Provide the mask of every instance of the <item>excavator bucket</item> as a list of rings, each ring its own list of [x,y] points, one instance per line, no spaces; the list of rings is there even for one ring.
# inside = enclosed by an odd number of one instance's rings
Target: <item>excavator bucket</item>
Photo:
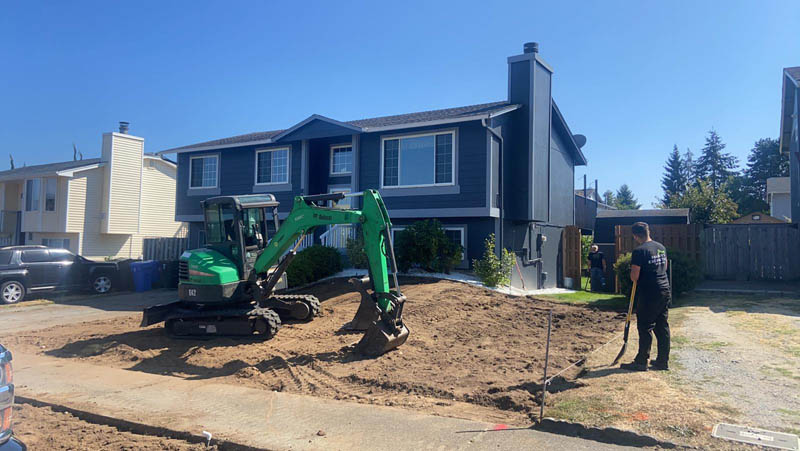
[[[379,320],[380,312],[376,302],[366,289],[369,283],[369,276],[361,278],[351,278],[349,281],[361,295],[361,299],[359,307],[353,319],[342,327],[346,330],[357,331],[365,331],[374,323]]]
[[[409,329],[403,325],[396,327],[391,327],[381,320],[372,323],[362,338],[356,346],[356,352],[366,356],[379,356],[404,344],[409,335]]]

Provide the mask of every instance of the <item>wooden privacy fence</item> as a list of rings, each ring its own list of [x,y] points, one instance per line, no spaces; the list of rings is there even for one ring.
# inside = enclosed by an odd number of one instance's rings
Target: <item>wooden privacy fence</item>
[[[180,255],[188,248],[188,237],[170,237],[166,238],[143,238],[143,260],[149,260],[170,261],[179,259]]]
[[[701,237],[703,252],[702,259],[706,277],[713,279],[736,280],[790,280],[800,278],[800,231],[797,224],[728,224],[707,226],[702,232]]]
[[[579,228],[575,226],[568,226],[563,229],[562,244],[563,277],[573,278],[576,284],[580,284],[581,268],[581,233]]]
[[[666,247],[670,249],[678,250],[690,256],[700,263],[702,256],[700,236],[703,227],[701,224],[653,224],[649,226],[652,239],[661,243]],[[617,225],[615,228],[615,261],[621,255],[631,252],[637,246],[632,236],[631,225]]]

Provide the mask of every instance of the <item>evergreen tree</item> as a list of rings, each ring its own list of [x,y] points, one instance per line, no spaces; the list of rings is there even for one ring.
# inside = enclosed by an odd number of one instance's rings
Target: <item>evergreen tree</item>
[[[610,190],[606,190],[603,194],[603,202],[607,205],[611,206],[615,206],[616,199],[615,198],[614,193]]]
[[[697,178],[708,179],[712,189],[717,190],[726,182],[729,177],[735,174],[735,168],[738,162],[735,156],[728,153],[724,153],[725,145],[718,134],[712,129],[706,139],[706,143],[697,162],[695,173]]]
[[[633,193],[630,189],[627,184],[623,184],[617,191],[615,197],[615,205],[618,209],[623,210],[632,210],[639,209],[641,206],[637,201]]]
[[[664,194],[662,201],[664,205],[669,206],[670,199],[676,194],[684,192],[686,188],[687,182],[685,178],[685,172],[683,168],[683,163],[677,145],[674,145],[672,152],[669,157],[664,168],[665,172],[661,184]]]
[[[683,156],[682,161],[682,168],[684,173],[683,177],[686,181],[687,186],[695,184],[697,178],[696,173],[696,163],[694,160],[694,156],[691,150],[687,147],[686,151]]]
[[[766,179],[772,177],[789,177],[789,162],[788,155],[780,152],[778,140],[770,138],[763,138],[754,143],[754,147],[751,149],[747,159],[747,166],[744,172],[747,187],[750,195],[760,200],[766,200]]]

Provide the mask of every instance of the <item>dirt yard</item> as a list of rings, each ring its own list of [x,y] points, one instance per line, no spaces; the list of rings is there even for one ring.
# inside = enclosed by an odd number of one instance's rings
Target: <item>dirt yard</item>
[[[167,339],[160,327],[139,328],[139,315],[95,321],[0,337],[8,348],[145,372],[195,379],[212,379],[216,381],[359,402],[404,407],[430,413],[516,425],[529,425],[538,412],[546,335],[547,311],[554,310],[550,372],[563,368],[620,331],[623,323],[618,313],[509,296],[460,283],[430,279],[404,279],[400,281],[408,300],[404,314],[411,334],[404,346],[376,359],[361,359],[352,350],[362,334],[343,332],[340,327],[353,317],[360,298],[345,280],[328,281],[307,290],[323,300],[323,316],[309,323],[285,324],[274,339],[267,341],[220,339],[209,341]]]
[[[213,444],[209,449],[203,444],[194,444],[179,440],[149,435],[144,435],[122,431],[112,426],[100,425],[84,421],[68,413],[55,411],[48,407],[36,407],[26,404],[19,404],[14,407],[13,420],[14,435],[32,450],[97,450],[101,449],[128,450],[168,450],[172,451],[211,450],[217,449]]]

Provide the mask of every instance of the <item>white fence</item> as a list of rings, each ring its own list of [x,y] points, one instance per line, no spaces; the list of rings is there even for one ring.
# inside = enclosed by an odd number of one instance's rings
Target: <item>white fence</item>
[[[325,232],[320,235],[321,244],[325,246],[332,247],[339,249],[345,249],[346,247],[347,239],[356,239],[356,227],[353,225],[342,225],[338,224],[333,226]]]

